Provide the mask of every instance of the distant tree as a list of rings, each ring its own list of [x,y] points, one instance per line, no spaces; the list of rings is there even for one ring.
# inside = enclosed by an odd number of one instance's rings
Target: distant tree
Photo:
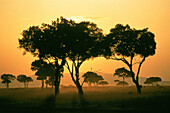
[[[121,80],[114,80],[114,82],[119,82]]]
[[[145,84],[157,84],[157,83],[162,81],[163,80],[159,77],[150,77],[149,79],[148,77],[144,83]]]
[[[124,85],[122,86],[127,85],[128,85],[128,83],[124,81],[120,81],[115,85]]]
[[[84,77],[84,79],[83,84],[84,82],[89,84],[90,87],[92,83],[98,85],[98,84],[100,80],[104,80],[103,77],[94,72],[89,71],[85,73],[82,77]]]
[[[21,74],[17,76],[17,80],[20,82],[23,82],[24,84],[25,89],[26,88],[26,84],[27,80],[25,79],[27,79],[26,75]]]
[[[38,75],[37,80],[41,80],[42,81],[42,85],[41,88],[44,88],[44,80],[46,80],[48,76],[49,77],[50,77],[54,79],[55,72],[54,67],[54,65],[52,63],[48,64],[48,63],[42,60],[34,60],[36,61],[32,62],[31,67],[32,70],[37,72],[35,74],[37,77]]]
[[[6,84],[7,88],[9,88],[9,82],[10,84],[12,80],[16,79],[16,77],[14,75],[10,74],[4,74],[2,75],[1,76],[2,81],[3,79],[2,83]]]
[[[100,80],[99,85],[108,85],[108,82],[106,81],[101,81]]]
[[[101,45],[102,45],[103,56],[104,55],[107,59],[118,60],[116,61],[121,61],[127,65],[131,73],[131,76],[132,80],[136,86],[138,94],[142,93],[141,92],[142,85],[139,84],[139,73],[142,65],[146,58],[155,54],[156,44],[154,37],[155,37],[153,33],[147,30],[149,29],[147,28],[141,30],[137,30],[133,28],[129,28],[131,27],[129,25],[123,26],[122,24],[118,24],[115,26],[116,27],[111,29],[109,34],[104,38]],[[136,74],[134,72],[133,68],[135,64],[137,65],[138,63],[138,68]]]
[[[41,80],[42,82],[41,88],[43,89],[44,87],[44,82],[47,78],[47,76],[42,72],[44,71],[40,69],[34,74],[38,76],[37,79],[37,80]]]
[[[122,77],[123,79],[123,83],[125,82],[125,78],[130,77],[131,77],[131,72],[123,67],[124,68],[119,68],[115,70],[114,76]],[[123,84],[123,85],[124,85],[125,84]]]
[[[48,80],[45,81],[46,87],[47,88],[50,83],[50,81]]]
[[[52,75],[50,78],[49,76],[49,83],[50,81],[49,85],[53,88],[54,84],[54,79]]]
[[[26,82],[27,84],[26,84],[28,88],[28,84],[30,82],[33,82],[33,79],[30,77],[26,77]]]

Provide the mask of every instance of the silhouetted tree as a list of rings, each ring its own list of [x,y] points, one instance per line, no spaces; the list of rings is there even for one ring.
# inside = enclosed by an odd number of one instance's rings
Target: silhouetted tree
[[[101,81],[100,80],[99,85],[108,85],[108,82],[106,81]]]
[[[9,88],[9,83],[11,83],[11,80],[17,79],[16,78],[14,75],[10,74],[2,74],[1,77],[2,81],[3,79],[2,83],[6,84],[7,88]]]
[[[66,62],[68,71],[69,70],[71,77],[77,88],[80,95],[83,95],[82,84],[80,84],[79,77],[80,76],[79,73],[80,66],[87,60],[93,57],[97,57],[98,55],[98,47],[97,49],[98,44],[97,43],[102,36],[103,36],[102,31],[102,30],[98,28],[96,24],[89,22],[81,22],[79,23],[74,23],[73,27],[70,30],[72,31],[68,31],[69,35],[68,33],[67,39],[69,43],[68,45],[70,50],[70,51],[68,54],[68,58],[72,63],[70,66],[68,62],[67,63]]]
[[[17,76],[17,80],[20,82],[23,82],[24,83],[24,87],[26,87],[26,75],[21,74]]]
[[[121,80],[114,80],[114,82],[119,82]]]
[[[30,77],[26,77],[26,84],[28,88],[28,83],[31,82],[33,82],[33,79]]]
[[[120,81],[115,85],[124,85],[122,86],[127,85],[128,85],[128,83],[124,81]]]
[[[44,24],[44,23],[40,26],[30,26],[28,30],[24,30],[22,34],[22,38],[20,39],[19,40],[19,48],[23,48],[24,49],[24,53],[25,55],[28,51],[29,52],[40,59],[46,62],[54,61],[55,76],[54,77],[55,83],[54,81],[55,87],[55,94],[57,95],[59,92],[59,86],[61,78],[61,76],[64,70],[63,66],[65,65],[67,54],[68,54],[70,49],[68,48],[70,47],[66,46],[66,43],[70,43],[70,45],[75,45],[72,43],[67,41],[68,35],[66,35],[72,32],[69,32],[69,28],[73,26],[73,22],[61,17],[62,18],[58,18],[55,22],[54,20],[51,25],[49,24]]]
[[[120,24],[118,24],[115,26],[116,27],[111,29],[109,34],[105,37],[103,42],[102,44],[103,54],[107,59],[111,59],[119,61],[121,61],[127,65],[128,66],[131,73],[132,80],[135,84],[138,92],[140,95],[141,91],[142,85],[139,84],[139,73],[142,65],[146,58],[155,54],[156,44],[155,40],[154,39],[154,34],[149,31],[148,32],[148,28],[140,30],[133,29],[128,25],[124,26]],[[136,74],[135,76],[133,68],[135,64],[138,64],[138,68]],[[139,61],[135,61],[137,60],[135,58],[140,59]]]
[[[31,67],[32,70],[37,72],[34,74],[38,76],[37,79],[37,80],[41,80],[42,81],[42,85],[41,88],[44,88],[44,80],[46,80],[48,76],[49,77],[54,78],[55,70],[54,69],[54,65],[52,63],[48,64],[49,63],[42,61],[44,60],[34,60],[36,61],[32,62]]]
[[[17,76],[17,80],[20,82],[23,82],[24,84],[25,89],[27,86],[28,88],[28,83],[33,81],[34,80],[30,77],[26,77],[28,76],[21,74]]]
[[[88,72],[83,75],[82,77],[84,77],[84,80],[82,84],[84,83],[84,82],[89,84],[90,87],[92,83],[95,84],[95,82],[97,86],[98,85],[100,80],[104,80],[102,76],[98,75],[97,73],[88,71]]]
[[[131,72],[123,67],[124,68],[119,68],[115,70],[114,76],[122,77],[123,79],[123,83],[125,82],[125,78],[130,77],[131,77]],[[125,84],[123,84],[123,85],[124,85]]]
[[[144,83],[145,84],[152,84],[157,83],[162,81],[163,80],[159,77],[150,77],[149,79],[148,77]]]
[[[50,83],[50,81],[48,80],[45,81],[46,87],[47,88]]]
[[[44,87],[44,80],[48,79],[47,78],[46,76],[39,75],[37,78],[37,80],[41,80],[42,82],[41,88],[43,89]]]

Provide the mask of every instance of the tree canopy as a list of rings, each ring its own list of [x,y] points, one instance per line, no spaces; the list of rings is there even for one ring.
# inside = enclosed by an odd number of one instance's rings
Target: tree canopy
[[[129,28],[131,27],[128,25],[123,26],[122,24],[118,24],[113,28],[111,29],[109,34],[107,34],[107,35],[102,42],[103,48],[102,47],[103,54],[107,59],[111,59],[121,61],[126,64],[129,68],[133,82],[134,82],[137,88],[138,93],[141,93],[141,89],[142,87],[143,86],[139,85],[139,74],[141,67],[146,58],[155,54],[156,44],[155,40],[154,39],[155,35],[151,32],[147,30],[149,29],[147,28],[141,30],[137,30],[133,28]],[[134,72],[133,67],[136,64],[138,64],[138,68],[136,74],[136,76]],[[139,61],[136,61],[135,57],[141,58],[140,59]]]
[[[99,81],[104,80],[102,76],[97,74],[97,73],[89,71],[85,73],[82,77],[84,77],[84,82],[89,84],[91,86],[92,83],[98,85],[99,83]]]
[[[99,85],[108,85],[108,82],[106,81],[101,81],[100,80]]]
[[[149,77],[149,79],[148,77],[144,83],[145,84],[153,84],[159,82],[161,82],[163,80],[159,77]]]
[[[1,77],[2,81],[3,79],[2,83],[6,84],[7,88],[9,88],[9,82],[10,84],[12,80],[16,79],[16,77],[14,75],[10,74],[2,74]]]

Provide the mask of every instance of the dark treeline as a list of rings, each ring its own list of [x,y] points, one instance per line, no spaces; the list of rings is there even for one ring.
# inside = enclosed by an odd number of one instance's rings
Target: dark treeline
[[[64,66],[66,66],[74,83],[76,86],[80,95],[83,95],[83,91],[82,87],[83,83],[80,83],[80,68],[83,63],[88,59],[97,57],[101,56],[106,58],[123,62],[124,64],[128,66],[128,73],[132,80],[136,86],[138,92],[140,95],[141,91],[142,85],[139,84],[139,75],[141,67],[146,58],[155,54],[156,44],[154,39],[155,35],[146,28],[139,30],[132,28],[128,25],[117,24],[114,28],[111,29],[109,34],[104,35],[102,29],[98,28],[96,24],[91,22],[87,22],[85,21],[77,23],[73,20],[68,20],[62,17],[54,21],[50,24],[43,24],[39,26],[31,26],[26,30],[22,31],[22,38],[19,39],[19,48],[24,49],[24,55],[28,52],[34,56],[39,59],[32,62],[32,70],[36,71],[37,79],[44,81],[44,76],[46,75],[53,80],[54,80],[55,92],[56,95],[59,94],[59,87],[61,79],[63,75],[64,70]],[[133,69],[134,65],[138,65],[138,69],[136,73]],[[136,61],[134,57],[140,57],[141,59],[140,61]],[[47,69],[48,71],[43,72]]]

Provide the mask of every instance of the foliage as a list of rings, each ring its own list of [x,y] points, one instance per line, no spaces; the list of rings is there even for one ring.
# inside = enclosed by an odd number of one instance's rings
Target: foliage
[[[121,80],[114,80],[114,82],[119,82]]]
[[[84,82],[89,84],[91,86],[92,83],[98,85],[99,83],[99,81],[104,80],[102,76],[97,74],[98,73],[87,71],[89,72],[87,72],[81,77],[84,77]]]
[[[74,26],[74,23],[71,19],[70,21],[62,17],[61,18],[57,18],[57,20],[56,21],[52,21],[52,24],[46,24],[44,23],[40,26],[30,26],[28,30],[24,30],[22,34],[22,37],[23,38],[19,39],[19,48],[23,48],[24,49],[24,53],[22,54],[27,54],[25,53],[29,52],[40,59],[46,62],[49,61],[49,64],[51,60],[52,61],[54,62],[55,76],[54,75],[55,81],[55,94],[58,94],[59,92],[59,87],[61,76],[63,72],[63,66],[65,65],[67,54],[69,53],[70,49],[70,43],[67,39],[67,38],[72,35],[68,35],[72,32],[70,28]]]
[[[21,74],[17,76],[17,80],[20,82],[23,82],[25,87],[27,86],[28,88],[28,83],[33,81],[34,80],[30,77],[26,77],[28,76]]]
[[[67,61],[67,68],[69,71],[71,75],[73,81],[77,87],[80,95],[84,94],[83,93],[82,86],[79,81],[79,71],[80,67],[84,61],[85,61],[91,58],[97,57],[99,54],[99,49],[96,47],[99,46],[99,41],[103,35],[102,30],[98,28],[96,24],[89,22],[82,22],[78,23],[74,23],[74,24],[68,33],[69,33],[67,37],[67,41],[69,42],[69,48],[70,50],[68,54],[68,58],[72,63],[70,66]]]
[[[123,78],[130,77],[131,77],[131,72],[123,67],[124,68],[119,68],[115,70],[114,76],[123,77]]]
[[[108,82],[106,81],[101,81],[100,80],[99,85],[108,85]]]
[[[153,84],[159,82],[161,82],[163,80],[159,77],[150,77],[149,79],[148,77],[144,83],[145,84]]]
[[[141,30],[137,30],[133,28],[129,28],[131,27],[129,25],[123,26],[122,24],[118,24],[115,26],[116,27],[111,29],[109,34],[106,36],[102,42],[103,48],[102,47],[103,54],[107,59],[111,59],[121,61],[126,64],[129,68],[133,82],[134,82],[137,88],[138,93],[141,93],[141,89],[142,87],[143,86],[139,85],[139,73],[142,65],[146,58],[155,54],[156,44],[155,40],[154,39],[155,35],[151,32],[147,30],[149,29],[147,28]],[[138,68],[135,76],[133,68],[135,64],[138,64]],[[139,59],[138,61],[135,59]]]
[[[1,77],[2,81],[3,79],[2,83],[6,84],[7,88],[9,87],[9,82],[10,84],[12,80],[16,79],[16,77],[14,75],[10,74],[2,74]]]
[[[124,81],[120,81],[115,85],[124,85],[122,86],[127,85],[128,85],[128,83]]]

